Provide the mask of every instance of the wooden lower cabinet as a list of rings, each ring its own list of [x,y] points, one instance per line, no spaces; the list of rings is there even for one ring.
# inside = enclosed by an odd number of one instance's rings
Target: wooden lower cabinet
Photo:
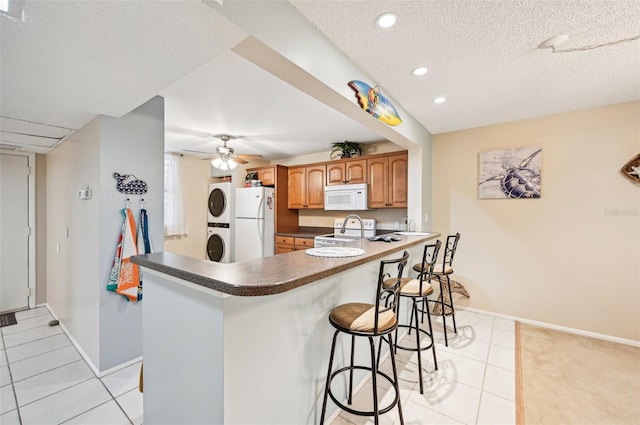
[[[314,238],[302,238],[287,236],[276,236],[275,255],[298,250],[303,250],[314,247]]]

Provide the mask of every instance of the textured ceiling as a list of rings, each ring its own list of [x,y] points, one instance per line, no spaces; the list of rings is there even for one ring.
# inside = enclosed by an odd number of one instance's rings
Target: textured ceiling
[[[6,131],[8,125],[24,127],[32,122],[73,129],[79,129],[98,114],[118,117],[134,109],[191,71],[240,41],[246,34],[200,1],[50,1],[25,0],[22,20],[0,15],[0,114],[4,117],[2,129]],[[23,140],[25,151],[46,152],[42,138]],[[15,136],[3,131],[2,143],[15,144]],[[39,135],[42,126],[35,125],[29,130]],[[49,139],[49,147],[53,146],[59,139]]]
[[[598,49],[568,53],[554,53],[536,48],[543,40],[565,33],[570,38],[560,49],[595,45],[640,35],[640,1],[542,1],[538,0],[498,1],[290,1],[294,6],[338,47],[373,77],[385,93],[393,97],[433,134],[558,113],[631,101],[640,99],[640,40]],[[398,15],[397,25],[387,30],[376,29],[373,23],[378,15],[392,11]],[[426,66],[430,69],[425,76],[413,77],[409,72],[417,66]],[[436,96],[446,96],[446,103],[438,105],[431,102]]]
[[[326,150],[327,143],[336,140],[370,140],[376,136],[266,73],[230,54],[229,49],[248,35],[201,0],[166,1],[152,0],[125,1],[25,1],[22,21],[0,15],[0,143],[20,145],[22,150],[45,153],[70,131],[82,127],[97,114],[119,117],[158,94],[166,96],[166,123],[172,128],[187,131],[167,133],[167,146],[172,149],[213,150],[216,144],[193,134],[225,132],[246,137],[230,144],[240,152],[262,154],[269,158]],[[376,81],[382,89],[433,133],[437,133],[631,101],[640,99],[640,40],[587,51],[556,53],[536,48],[543,40],[562,33],[570,35],[562,49],[606,43],[640,34],[640,1],[450,1],[433,0],[427,1],[290,1],[311,22]],[[399,17],[397,25],[385,31],[373,26],[376,15],[393,10]],[[430,69],[422,78],[409,75],[410,70],[422,64]],[[430,101],[441,94],[448,102],[437,106]],[[33,133],[39,138],[16,133]]]

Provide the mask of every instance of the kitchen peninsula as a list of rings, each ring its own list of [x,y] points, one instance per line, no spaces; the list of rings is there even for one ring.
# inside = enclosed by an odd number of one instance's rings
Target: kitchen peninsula
[[[363,249],[364,256],[333,258],[314,257],[300,251],[229,264],[215,263],[168,253],[157,253],[133,257],[132,261],[142,266],[144,275],[143,343],[144,370],[144,422],[156,424],[193,423],[229,424],[315,424],[324,383],[332,332],[327,316],[332,307],[345,302],[372,302],[380,259],[398,257],[405,250],[410,251],[412,264],[421,258],[424,243],[439,237],[439,232],[414,236],[402,236],[400,241],[388,243],[359,240],[347,245]],[[368,349],[364,346],[356,346],[356,359],[363,363],[368,362]],[[341,361],[349,355],[344,352],[336,358]],[[328,414],[336,409],[331,405]]]

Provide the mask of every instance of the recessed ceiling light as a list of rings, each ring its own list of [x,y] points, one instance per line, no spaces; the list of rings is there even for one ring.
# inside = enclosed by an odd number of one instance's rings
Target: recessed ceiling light
[[[376,19],[376,25],[381,28],[389,28],[395,24],[397,19],[397,15],[394,13],[389,12],[381,15]]]
[[[411,71],[412,75],[417,76],[425,75],[428,72],[428,68],[423,66],[424,67],[418,67],[414,69]]]
[[[441,96],[433,99],[433,103],[440,104],[445,102],[446,100],[446,98]]]

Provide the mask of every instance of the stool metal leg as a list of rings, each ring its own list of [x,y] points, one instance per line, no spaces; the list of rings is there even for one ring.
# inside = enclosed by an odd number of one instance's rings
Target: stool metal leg
[[[458,334],[457,333],[457,330],[455,316],[455,311],[453,303],[453,299],[451,287],[451,283],[450,279],[448,275],[446,275],[447,280],[447,284],[449,296],[449,299],[450,307],[452,311],[451,313],[454,327],[454,333]]]
[[[371,355],[371,360],[372,368],[371,366],[372,380],[373,393],[374,415],[374,424],[379,425],[379,413],[377,385],[377,369],[375,361],[376,360],[375,345],[372,337],[368,337],[370,345]]]
[[[415,316],[416,343],[418,359],[418,367],[420,386],[420,394],[423,394],[423,385],[422,370],[421,351],[419,350],[420,346],[420,340],[419,323],[417,306],[417,302],[415,298],[412,298],[412,304],[413,302],[412,308],[413,312],[412,313],[412,318]],[[409,326],[409,331],[411,328]]]
[[[432,322],[430,317],[430,313],[428,309],[428,300],[429,299],[425,298],[423,300],[423,304],[426,305],[427,309],[427,317],[429,328],[429,333],[431,341],[432,352],[434,361],[435,370],[438,370],[437,358],[436,354],[435,343],[433,333]],[[424,314],[424,310],[423,308],[423,312]]]
[[[340,332],[336,330],[334,334],[332,343],[330,356],[326,382],[322,408],[320,421],[320,425],[323,425],[325,417],[326,412],[327,402],[329,391],[329,386],[331,382],[331,378],[332,368],[334,358],[335,348],[337,337]]]
[[[351,340],[351,348],[350,363],[351,369],[350,367],[349,382],[349,389],[348,393],[347,402],[350,406],[352,403],[352,399],[353,379],[354,353],[355,339],[355,335],[352,335]]]
[[[397,371],[395,359],[394,348],[395,347],[393,341],[391,334],[389,334],[389,341],[390,355],[393,375],[394,385],[398,399],[397,404],[399,413],[400,425],[404,425],[403,413],[402,413],[400,392],[398,376]]]

